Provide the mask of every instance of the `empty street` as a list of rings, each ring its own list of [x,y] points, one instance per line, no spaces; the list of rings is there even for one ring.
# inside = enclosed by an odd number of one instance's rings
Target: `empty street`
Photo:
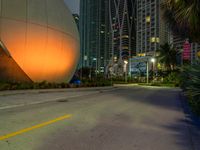
[[[130,86],[121,86],[113,88],[108,88],[60,90],[33,91],[9,92],[0,92],[0,150],[200,150],[199,138],[200,130],[192,124],[192,122],[183,111],[181,99],[181,90],[177,88],[164,88],[152,87]]]

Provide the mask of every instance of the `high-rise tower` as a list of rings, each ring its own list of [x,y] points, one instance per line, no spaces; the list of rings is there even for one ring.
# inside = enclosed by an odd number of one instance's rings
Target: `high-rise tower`
[[[137,47],[137,53],[139,56],[150,55],[155,55],[155,51],[158,49],[160,45],[165,43],[168,42],[168,33],[169,31],[167,26],[165,22],[162,14],[161,5],[162,0],[137,0]]]
[[[82,55],[81,60],[82,67],[89,67],[94,68],[98,72],[102,72],[108,71],[108,67],[112,64],[114,59],[117,61],[122,60],[120,61],[128,60],[132,56],[136,54],[136,0],[85,0],[81,1],[80,22],[81,46]]]
[[[106,7],[108,2],[106,1],[108,0],[84,0],[80,1],[80,24],[81,46],[81,61],[82,67],[87,67],[94,68],[98,74],[98,72],[104,72],[105,60],[107,59],[109,50],[108,45],[109,47],[109,41],[107,37],[108,35],[108,31],[109,25],[107,25],[108,21],[106,21],[108,17],[107,15],[108,15]]]
[[[135,44],[136,46],[136,0],[109,0],[109,15],[111,31],[112,51],[113,57],[123,60],[127,60],[133,55],[135,55],[136,51]]]

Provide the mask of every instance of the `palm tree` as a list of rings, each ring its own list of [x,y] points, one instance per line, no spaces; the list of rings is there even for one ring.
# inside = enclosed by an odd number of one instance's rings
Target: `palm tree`
[[[157,50],[158,55],[157,58],[159,62],[163,64],[168,71],[170,71],[174,70],[177,64],[177,56],[179,53],[173,46],[168,44],[169,43],[165,43],[167,44],[161,45],[159,50]]]
[[[185,66],[184,65],[183,70],[181,76],[181,86],[183,89],[185,93],[189,98],[189,101],[192,107],[193,111],[200,115],[200,61],[197,61],[197,62],[191,65]]]
[[[165,9],[164,16],[170,26],[175,33],[185,38],[189,38],[194,42],[200,42],[200,26],[199,28],[200,22],[200,0],[165,0],[163,4],[163,8]]]

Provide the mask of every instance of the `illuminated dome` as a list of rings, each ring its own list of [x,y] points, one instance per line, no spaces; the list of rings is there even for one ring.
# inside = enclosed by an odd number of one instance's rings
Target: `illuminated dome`
[[[77,65],[79,58],[79,37],[76,25],[72,16],[70,12],[66,6],[63,0],[0,0],[1,9],[0,13],[0,36],[1,42],[7,50],[6,50],[22,71],[29,77],[31,81],[36,82],[44,81],[53,82],[60,82],[69,81],[73,75]]]

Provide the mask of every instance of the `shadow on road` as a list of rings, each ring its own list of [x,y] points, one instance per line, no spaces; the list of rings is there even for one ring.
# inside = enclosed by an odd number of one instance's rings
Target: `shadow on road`
[[[97,114],[100,116],[94,116],[94,121],[96,118],[96,123],[90,127],[88,124],[89,118],[86,118],[78,122],[81,124],[74,123],[74,126],[70,126],[59,132],[51,136],[46,137],[43,142],[45,142],[36,150],[199,150],[200,133],[200,129],[197,125],[191,118],[189,114],[184,115],[183,113],[182,104],[179,98],[180,90],[168,89],[157,89],[139,88],[135,89],[129,88],[121,88],[120,90],[109,92],[110,94],[117,99],[111,105],[109,111],[104,108],[108,115]],[[88,129],[82,129],[81,126],[88,126]],[[114,113],[110,116],[111,109]],[[129,104],[124,104],[123,101],[125,101]],[[125,107],[122,112],[121,107]],[[120,100],[116,98],[120,98]]]
[[[122,97],[125,100],[134,101],[134,102],[136,101],[140,103],[144,103],[148,105],[151,105],[168,109],[176,110],[180,111],[182,109],[181,106],[179,99],[180,90],[172,88],[173,89],[167,88],[168,89],[162,88],[139,88],[135,89],[129,88],[122,88],[120,92],[112,93],[116,96]]]

